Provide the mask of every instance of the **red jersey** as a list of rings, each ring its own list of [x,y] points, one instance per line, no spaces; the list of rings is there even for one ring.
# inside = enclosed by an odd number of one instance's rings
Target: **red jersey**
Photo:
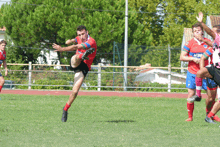
[[[187,52],[189,57],[200,58],[201,58],[201,57],[206,50],[207,50],[209,46],[205,43],[204,42],[200,42],[195,38],[192,39],[185,44],[183,48],[184,49],[182,50]],[[193,74],[196,74],[199,69],[200,69],[199,64],[197,64],[193,61],[189,61],[188,67],[188,71]],[[208,60],[205,60],[205,66],[209,65],[208,64]],[[209,39],[205,38],[203,39],[210,41]]]
[[[5,51],[0,51],[0,68],[3,62],[6,58],[6,51],[4,50]]]
[[[89,70],[91,70],[91,66],[94,59],[96,55],[97,47],[96,42],[92,37],[88,36],[88,38],[86,42],[82,42],[82,39],[81,41],[80,37],[77,36],[75,39],[75,40],[77,43],[82,45],[84,49],[77,49],[76,54],[81,54],[85,52],[87,48],[88,49],[91,48],[95,48],[95,50],[92,54],[88,55],[88,56],[89,59],[87,60],[82,61],[88,66]]]

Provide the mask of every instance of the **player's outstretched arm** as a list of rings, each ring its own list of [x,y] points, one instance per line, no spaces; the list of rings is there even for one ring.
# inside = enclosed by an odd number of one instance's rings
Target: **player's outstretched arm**
[[[73,51],[79,49],[83,49],[83,46],[80,44],[75,45],[71,45],[67,47],[61,47],[61,46],[54,43],[53,43],[52,47],[55,49],[55,53],[56,52],[60,51],[58,52],[69,51]]]
[[[216,34],[204,23],[203,22],[203,13],[201,12],[199,12],[198,17],[196,17],[198,21],[199,22],[200,22],[202,26],[207,33],[208,34],[214,39],[215,39]]]
[[[76,43],[75,39],[69,39],[64,43],[68,45],[71,44],[75,44]]]

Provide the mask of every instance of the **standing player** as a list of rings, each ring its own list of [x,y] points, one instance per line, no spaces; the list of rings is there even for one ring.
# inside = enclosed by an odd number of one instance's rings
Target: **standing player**
[[[71,45],[67,47],[62,47],[56,44],[53,44],[53,48],[60,52],[65,51],[72,51],[76,50],[76,54],[71,58],[70,67],[74,70],[75,74],[74,79],[74,83],[73,87],[72,92],[69,97],[69,99],[63,109],[62,122],[66,122],[68,113],[67,112],[73,102],[77,96],[80,88],[89,70],[91,70],[91,65],[95,57],[97,49],[96,41],[91,37],[89,35],[87,30],[85,26],[80,25],[80,26],[77,27],[77,37],[74,39],[68,40],[67,39],[66,44],[70,44],[72,43],[75,45]]]
[[[215,99],[217,94],[217,90],[219,90],[218,86],[214,80],[207,77],[206,78],[207,82],[207,86],[208,92],[207,90],[208,98],[206,100],[206,115],[208,115],[212,108],[215,103]],[[201,86],[202,82],[201,82],[203,78],[196,76],[196,95],[195,95],[190,98],[187,99],[190,101],[200,101],[201,99]],[[208,45],[212,47],[214,42],[214,41],[203,40],[205,39],[203,37],[199,38],[204,42],[208,44]],[[217,33],[217,29],[220,28],[220,25],[215,25],[214,27],[213,25],[212,31],[215,33]],[[201,61],[202,60],[207,60],[208,56],[209,58],[207,51],[208,51],[207,49],[205,56],[207,58],[202,58],[201,57],[200,63],[205,61]],[[216,115],[211,118],[216,121],[220,122],[220,118]],[[210,64],[213,64],[212,59],[212,54],[210,54]],[[201,63],[200,65],[200,69],[201,69],[205,66]],[[219,92],[218,97],[220,97],[220,93]],[[197,74],[201,72],[199,70]],[[205,30],[205,27],[204,28]]]
[[[200,40],[200,39],[203,35],[203,28],[200,23],[197,23],[192,26],[193,36],[195,37],[188,42],[187,42],[183,48],[184,49],[181,53],[180,58],[181,61],[184,61],[189,62],[188,67],[186,82],[186,86],[188,89],[188,98],[190,98],[194,95],[195,95],[196,84],[195,83],[195,79],[197,71],[200,69],[199,65],[200,59],[202,55],[206,50],[208,47],[208,45]],[[185,120],[187,121],[191,121],[193,120],[194,102],[195,101],[187,101],[188,119]],[[203,82],[202,88],[205,90],[207,90],[207,83],[205,79],[203,79],[202,84]],[[208,65],[208,60],[206,60],[204,65]],[[205,38],[203,39],[207,40],[209,39]]]
[[[6,60],[6,53],[5,48],[7,44],[8,43],[4,40],[1,40],[0,43],[0,67],[3,62],[3,66],[5,70],[5,76],[7,76],[8,72]],[[5,82],[5,81],[1,73],[0,74],[0,93],[1,91],[3,86]]]
[[[201,24],[204,28],[205,30],[214,40],[213,48],[209,48],[203,55],[201,59],[201,67],[202,67],[198,72],[196,76],[196,77],[200,78],[204,78],[207,77],[214,80],[217,84],[219,87],[220,85],[220,46],[220,25],[216,26],[216,32],[207,27],[203,22],[203,15],[201,11],[199,14],[199,18],[198,16],[197,19]],[[219,97],[217,103],[216,101],[210,113],[206,116],[205,121],[209,123],[216,123],[213,121],[216,116],[215,114],[220,110],[220,100]],[[212,63],[211,66],[205,67],[204,66],[204,60],[212,56],[213,65]],[[198,99],[199,95],[201,92],[200,90],[196,95],[191,98],[191,99],[195,100]]]

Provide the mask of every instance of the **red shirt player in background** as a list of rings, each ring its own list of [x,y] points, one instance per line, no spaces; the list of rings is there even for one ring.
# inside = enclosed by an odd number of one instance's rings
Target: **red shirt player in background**
[[[6,53],[5,48],[7,44],[8,43],[4,40],[1,40],[0,43],[0,66],[1,66],[3,62],[3,66],[5,70],[5,76],[7,76],[8,72],[6,60]],[[0,93],[1,91],[3,86],[5,82],[5,81],[1,73],[0,74]]]
[[[205,77],[215,81],[215,82],[219,87],[220,85],[220,27],[219,25],[215,26],[217,28],[212,30],[204,23],[203,22],[203,13],[201,12],[199,12],[197,19],[201,24],[207,33],[208,34],[213,38],[214,42],[212,46],[212,47],[208,48],[201,58],[200,65],[200,69],[197,73],[196,76],[197,80],[199,78],[205,78]],[[212,120],[216,120],[216,114],[220,109],[220,103],[219,90],[218,93],[218,101],[216,101],[213,107],[206,117],[205,120],[206,122],[215,124],[216,123]],[[209,66],[204,67],[204,62],[208,57],[212,57],[212,64]],[[202,91],[198,91],[195,96],[190,99],[196,100],[201,92]],[[212,42],[207,42],[208,44],[212,44]],[[197,83],[197,85],[199,84],[201,83]]]
[[[89,35],[87,30],[85,26],[80,25],[80,26],[77,27],[77,36],[75,39],[71,39],[66,41],[66,44],[70,44],[72,43],[75,45],[71,45],[67,47],[62,47],[56,44],[53,44],[53,48],[60,52],[65,51],[72,51],[76,50],[76,54],[71,58],[70,65],[71,69],[74,70],[75,74],[74,79],[74,83],[73,87],[72,92],[69,97],[69,99],[64,108],[63,109],[62,122],[66,122],[67,120],[67,112],[73,102],[77,96],[80,88],[89,70],[91,70],[91,65],[95,57],[97,49],[96,41],[91,37]]]
[[[197,23],[192,26],[193,36],[195,37],[188,42],[187,42],[183,48],[183,52],[182,50],[180,57],[180,60],[183,61],[189,62],[188,67],[186,82],[186,86],[188,89],[187,109],[188,111],[188,119],[185,120],[187,121],[191,121],[193,120],[194,102],[189,100],[194,94],[195,96],[196,84],[196,75],[200,68],[199,64],[201,56],[202,56],[204,52],[208,49],[208,45],[199,38],[203,37],[203,28],[201,24],[199,23]],[[207,91],[207,92],[209,99],[213,99],[212,94],[210,89],[207,89],[207,85],[208,87],[207,82],[205,79],[201,79],[201,83],[202,85],[200,87]],[[209,107],[210,107],[208,102],[207,101],[206,105],[207,111]],[[208,60],[205,60],[205,66],[208,65]],[[205,38],[203,39],[206,40],[210,41],[209,39]],[[214,84],[214,80],[210,85]],[[200,101],[202,99],[201,98],[196,101]]]

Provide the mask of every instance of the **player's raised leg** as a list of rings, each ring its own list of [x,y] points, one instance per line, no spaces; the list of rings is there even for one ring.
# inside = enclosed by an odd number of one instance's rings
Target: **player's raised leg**
[[[75,54],[74,57],[73,55],[70,61],[70,64],[72,68],[75,68],[79,66],[82,60],[82,59],[79,58],[79,54]]]
[[[201,97],[202,83],[202,78],[195,77],[197,78],[195,78],[196,88],[196,94],[189,98],[188,97],[188,101],[194,102],[195,101],[201,101]]]
[[[194,95],[186,100],[193,102],[194,101],[201,101],[201,89],[203,88],[201,88],[203,84],[202,84],[204,79],[202,78],[209,77],[207,78],[212,78],[212,77],[209,73],[206,67],[204,67],[198,71],[196,75],[196,82],[195,80],[196,84],[196,95]]]
[[[70,63],[72,68],[77,68],[75,67],[79,66],[79,64],[80,64],[82,60],[88,60],[89,58],[87,57],[95,51],[95,48],[91,48],[87,50],[83,53],[74,55],[73,57],[72,55],[71,62]]]
[[[82,56],[81,59],[84,60],[88,60],[89,58],[87,57],[95,51],[95,48],[91,48],[87,50],[86,50]]]

